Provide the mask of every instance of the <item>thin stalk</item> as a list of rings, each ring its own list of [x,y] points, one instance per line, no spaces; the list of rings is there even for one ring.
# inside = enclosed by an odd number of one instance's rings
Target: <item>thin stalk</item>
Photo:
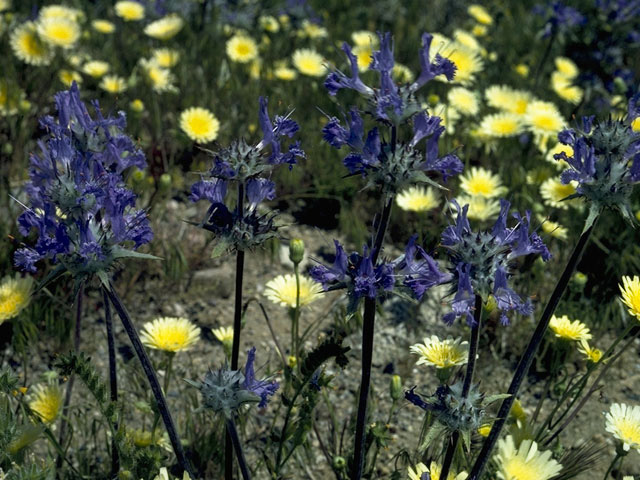
[[[231,438],[232,444],[236,452],[236,455],[242,476],[244,480],[250,480],[251,478],[246,462],[241,444],[239,438],[235,424],[232,418],[227,418],[226,422],[227,432]]]
[[[182,445],[155,371],[149,358],[143,346],[130,316],[117,293],[111,284],[108,289],[105,289],[109,298],[120,318],[124,328],[127,333],[149,383],[157,404],[158,409],[165,425],[173,450],[182,469],[187,472],[191,478],[196,478],[187,459]]]
[[[624,458],[618,453],[616,453],[616,455],[612,462],[611,463],[603,478],[603,480],[607,480],[615,465],[620,458]]]
[[[299,266],[296,262],[294,265],[294,271],[296,283],[296,304],[292,314],[292,353],[296,361],[297,368],[299,369],[299,362],[297,362],[299,355],[299,329],[300,307],[300,285]]]
[[[75,353],[79,353],[81,341],[81,325],[83,305],[84,283],[82,282],[79,286],[76,297],[75,302],[76,309],[75,314],[74,341],[74,349]],[[68,381],[65,394],[65,397],[62,409],[62,418],[58,442],[63,448],[66,440],[66,432],[68,424],[68,413],[74,384],[75,376],[71,375]],[[59,469],[61,467],[63,459],[59,454],[56,460],[56,468]]]
[[[555,310],[564,292],[586,246],[597,221],[597,217],[592,226],[585,230],[581,235],[562,274],[555,287],[526,349],[517,367],[507,392],[509,396],[502,403],[489,435],[485,441],[479,455],[476,460],[469,476],[469,480],[479,480],[508,417],[510,411],[525,377],[533,361],[536,352],[543,339],[551,317]]]
[[[103,301],[105,313],[105,319],[107,334],[109,362],[110,394],[110,400],[117,403],[118,397],[117,375],[116,364],[115,341],[113,324],[111,310],[111,306],[105,289],[103,287]],[[115,438],[112,437],[111,444],[111,478],[114,478],[120,470],[118,453]],[[114,431],[118,430],[117,420],[114,424]]]
[[[481,324],[483,303],[481,295],[476,295],[475,299],[474,322],[471,329],[469,347],[467,366],[465,376],[463,381],[462,396],[463,400],[467,398],[471,387],[474,373],[478,349],[480,328]],[[450,442],[445,455],[441,472],[440,478],[447,479],[459,440],[460,432],[457,430],[452,434]]]

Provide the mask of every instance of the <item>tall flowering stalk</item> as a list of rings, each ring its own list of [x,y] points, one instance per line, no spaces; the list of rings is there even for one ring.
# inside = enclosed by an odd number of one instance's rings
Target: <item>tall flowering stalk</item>
[[[581,128],[563,130],[558,136],[560,142],[573,148],[574,156],[568,157],[565,153],[555,154],[556,159],[567,161],[570,167],[560,177],[565,184],[575,180],[578,184],[574,197],[583,198],[590,206],[584,229],[543,311],[537,326],[517,367],[507,392],[509,396],[503,401],[494,424],[469,475],[469,480],[479,480],[494,447],[521,386],[545,333],[556,307],[562,296],[588,242],[599,216],[604,209],[618,210],[629,223],[635,223],[630,206],[630,198],[634,185],[640,182],[640,133],[633,131],[630,125],[640,114],[640,93],[629,100],[627,119],[596,122],[593,116],[583,118]]]
[[[273,213],[264,214],[258,211],[258,205],[264,201],[275,199],[275,184],[269,177],[276,166],[287,165],[291,169],[298,158],[304,158],[305,154],[300,147],[299,142],[293,142],[286,148],[283,144],[283,137],[293,138],[299,128],[298,124],[288,117],[276,116],[273,121],[269,118],[267,98],[259,97],[259,124],[264,136],[258,144],[250,145],[243,139],[236,140],[230,146],[215,153],[212,167],[208,174],[208,178],[204,178],[192,185],[190,199],[194,201],[207,200],[211,204],[203,221],[200,226],[214,234],[219,240],[211,256],[218,256],[227,250],[236,250],[235,299],[231,369],[236,370],[238,366],[242,320],[242,296],[245,250],[259,246],[277,234]],[[230,480],[232,473],[232,437],[227,435],[225,453],[225,477]],[[225,203],[228,186],[233,181],[237,186],[236,207],[231,211]]]
[[[361,174],[367,181],[367,186],[379,188],[383,199],[383,207],[371,245],[360,254],[353,254],[347,259],[342,248],[336,243],[336,262],[332,268],[317,267],[312,274],[326,285],[331,282],[344,283],[349,289],[350,310],[355,311],[360,299],[364,298],[362,358],[362,368],[351,478],[357,480],[362,476],[365,453],[365,430],[373,348],[376,300],[379,295],[394,288],[393,264],[378,261],[391,215],[394,196],[404,186],[417,183],[438,184],[427,175],[438,173],[446,178],[462,171],[462,162],[453,154],[439,155],[438,141],[444,130],[439,117],[427,115],[414,94],[430,80],[441,74],[449,80],[453,79],[456,68],[451,61],[438,55],[431,59],[430,53],[431,35],[424,33],[419,56],[422,72],[415,82],[398,85],[391,79],[395,61],[392,35],[388,32],[380,35],[380,49],[372,54],[371,69],[378,72],[380,81],[377,87],[368,86],[360,79],[356,56],[346,42],[342,47],[350,66],[351,77],[340,71],[329,73],[324,85],[333,97],[342,89],[353,89],[367,99],[366,111],[379,126],[366,130],[360,110],[355,107],[350,108],[345,127],[337,117],[330,117],[323,130],[324,140],[337,149],[347,146],[350,151],[342,162],[352,175]],[[444,280],[433,260],[425,254],[424,260],[419,261],[421,270],[425,263],[434,275],[434,284]],[[405,125],[410,125],[411,133],[409,141],[398,141],[398,130]],[[408,257],[404,267],[410,269],[416,266],[414,259]],[[390,132],[386,138],[381,128]],[[419,146],[424,138],[426,146]]]
[[[142,152],[124,132],[126,121],[123,112],[115,117],[104,117],[97,103],[93,103],[95,113],[93,118],[80,98],[78,87],[74,82],[71,88],[56,95],[57,119],[47,115],[39,121],[49,134],[46,140],[39,141],[40,153],[32,155],[29,171],[30,180],[25,187],[29,204],[18,219],[20,233],[26,237],[34,230],[38,236],[34,246],[26,246],[17,250],[14,258],[16,265],[24,270],[35,272],[39,261],[49,260],[56,266],[44,283],[54,277],[68,272],[74,278],[75,292],[81,292],[84,285],[95,276],[99,278],[107,295],[120,316],[149,381],[165,423],[176,456],[184,470],[191,471],[153,368],[146,354],[131,320],[110,281],[110,274],[118,260],[129,257],[156,258],[136,251],[141,246],[149,242],[153,236],[145,211],[135,208],[135,195],[124,185],[123,174],[130,167],[143,168],[146,163]],[[111,369],[115,364],[115,358],[110,360]],[[114,356],[114,349],[109,348],[110,355]],[[76,325],[79,338],[79,318]],[[78,307],[82,300],[78,294]]]

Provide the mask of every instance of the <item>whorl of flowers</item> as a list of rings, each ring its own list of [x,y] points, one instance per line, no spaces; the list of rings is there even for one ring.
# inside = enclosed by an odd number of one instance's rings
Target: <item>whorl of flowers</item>
[[[260,96],[259,124],[263,133],[263,139],[256,145],[250,145],[243,139],[235,141],[228,147],[214,154],[213,166],[209,173],[209,178],[200,180],[192,185],[190,199],[195,202],[203,199],[212,203],[202,227],[211,231],[222,239],[222,245],[249,248],[262,243],[276,233],[272,214],[261,215],[257,211],[257,207],[261,202],[275,198],[275,183],[267,177],[275,167],[286,163],[291,170],[297,159],[306,157],[298,142],[292,142],[287,149],[283,143],[283,137],[293,138],[300,126],[288,117],[276,116],[272,122],[268,114],[266,98]],[[230,180],[244,184],[244,211],[230,211],[224,203]]]
[[[256,349],[254,346],[248,353],[247,361],[245,366],[244,373],[240,370],[231,370],[224,368],[214,371],[209,371],[202,382],[187,381],[193,386],[199,389],[203,397],[203,407],[218,412],[222,412],[228,417],[243,404],[256,402],[261,409],[267,405],[268,397],[273,396],[279,387],[278,383],[274,381],[256,379],[254,369],[255,353]]]
[[[465,318],[469,324],[473,324],[473,312],[476,293],[486,301],[491,294],[495,297],[498,309],[502,311],[501,320],[504,325],[508,323],[506,312],[514,310],[524,315],[530,315],[533,309],[529,300],[524,301],[509,286],[510,266],[513,260],[518,257],[530,254],[539,254],[546,262],[550,257],[550,253],[536,232],[529,232],[530,222],[530,211],[523,216],[514,212],[513,217],[518,221],[514,227],[506,227],[510,203],[502,198],[500,213],[492,231],[472,232],[467,216],[468,206],[461,208],[455,200],[453,202],[458,212],[455,223],[447,227],[442,234],[442,245],[448,250],[451,263],[452,283],[455,294],[451,303],[453,311],[444,316],[444,321],[450,324],[459,317]]]
[[[39,141],[40,153],[31,155],[28,183],[25,188],[28,198],[28,205],[18,219],[20,233],[26,237],[34,229],[38,234],[34,247],[20,248],[15,255],[16,266],[35,273],[38,260],[48,259],[60,264],[75,276],[84,276],[106,271],[117,258],[143,255],[124,248],[126,244],[135,250],[152,239],[152,232],[145,212],[135,208],[135,194],[126,187],[123,180],[123,172],[131,167],[142,169],[146,164],[143,153],[124,132],[126,122],[124,112],[115,117],[104,117],[97,103],[93,102],[95,113],[93,119],[81,98],[75,82],[69,90],[56,93],[57,119],[46,115],[39,122],[49,133],[48,138]]]
[[[558,136],[559,141],[573,149],[573,156],[568,156],[563,151],[553,156],[558,160],[563,160],[569,164],[570,168],[562,173],[561,180],[565,185],[573,181],[579,182],[575,194],[570,197],[584,197],[591,205],[587,226],[592,224],[599,212],[605,208],[618,209],[627,221],[634,223],[634,218],[629,201],[634,184],[640,182],[640,133],[632,130],[630,123],[640,115],[640,94],[636,94],[629,102],[627,119],[625,121],[611,120],[596,122],[593,117],[583,117],[581,129],[564,129]]]

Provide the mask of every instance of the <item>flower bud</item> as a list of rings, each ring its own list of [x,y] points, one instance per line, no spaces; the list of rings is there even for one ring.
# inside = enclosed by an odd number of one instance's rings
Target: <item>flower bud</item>
[[[346,467],[347,463],[345,458],[341,456],[335,456],[333,459],[333,467],[337,470],[342,470]]]
[[[292,239],[290,243],[289,250],[289,256],[290,260],[295,264],[293,265],[298,265],[302,260],[304,256],[304,249],[305,251],[304,241],[301,239]]]
[[[393,375],[391,379],[390,386],[390,395],[393,401],[399,400],[403,395],[402,380],[399,375]]]
[[[169,188],[170,188],[172,181],[172,176],[168,173],[164,173],[160,176],[159,181],[159,186],[161,190],[165,190]]]

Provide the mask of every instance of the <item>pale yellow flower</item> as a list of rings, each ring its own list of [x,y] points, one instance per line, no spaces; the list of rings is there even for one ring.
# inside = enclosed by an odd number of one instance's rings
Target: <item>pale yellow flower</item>
[[[562,240],[566,240],[568,237],[568,229],[560,224],[556,222],[544,217],[540,215],[538,218],[541,223],[541,228],[543,232],[555,238]]]
[[[297,289],[296,278],[292,273],[287,275],[280,275],[266,283],[265,288],[264,295],[274,303],[292,308],[296,306]],[[307,306],[320,298],[323,290],[321,285],[305,275],[299,275],[300,286],[299,301],[300,307]]]
[[[0,283],[0,324],[7,320],[14,318],[20,314],[29,304],[31,297],[33,286],[33,281],[32,277],[20,277],[16,275],[15,277],[5,276]]]
[[[295,68],[301,73],[305,75],[314,77],[323,76],[327,71],[325,66],[323,57],[316,51],[312,49],[303,48],[295,51],[292,56],[292,62]]]
[[[461,206],[468,205],[468,210],[467,217],[471,220],[486,221],[496,217],[500,211],[500,204],[498,200],[494,198],[488,198],[481,196],[459,195],[457,199],[458,202]]]
[[[149,24],[144,28],[144,32],[146,35],[159,40],[167,40],[172,38],[179,33],[185,23],[182,18],[176,14],[170,14]]]
[[[543,182],[540,187],[540,193],[544,201],[544,203],[552,207],[562,209],[567,209],[571,205],[575,205],[575,202],[563,200],[576,193],[576,186],[575,182],[571,182],[568,184],[563,184],[559,179],[551,177]]]
[[[510,434],[505,439],[501,439],[498,444],[498,454],[494,457],[498,465],[498,478],[502,480],[548,480],[555,476],[561,471],[562,467],[556,460],[552,459],[550,451],[539,452],[537,442],[530,440],[523,440],[517,449],[513,438]]]
[[[530,67],[525,64],[522,64],[522,63],[515,66],[514,69],[517,74],[524,78],[528,77],[530,69],[528,68]]]
[[[552,88],[559,97],[573,104],[579,104],[583,97],[583,91],[579,86],[572,85],[571,80],[559,72],[553,72],[551,79]]]
[[[528,104],[525,114],[525,122],[535,134],[542,136],[555,136],[565,125],[565,121],[555,104],[543,101],[534,101]]]
[[[106,62],[98,60],[92,60],[84,64],[82,68],[83,73],[95,78],[99,78],[109,72],[110,68],[109,64]]]
[[[456,66],[456,72],[452,83],[459,83],[463,85],[470,85],[475,79],[476,74],[482,71],[484,67],[482,59],[479,52],[468,47],[456,41],[450,41],[449,43],[445,43],[443,47],[438,51],[442,57],[447,58],[453,62]],[[440,75],[434,78],[440,81],[447,81],[444,75]],[[436,43],[432,41],[432,46]]]
[[[577,65],[570,59],[566,57],[556,57],[554,61],[556,68],[557,72],[564,76],[566,78],[570,80],[576,78],[579,72]]]
[[[186,318],[176,317],[161,317],[149,322],[145,323],[140,336],[143,344],[151,348],[162,350],[168,352],[177,352],[189,349],[199,340],[200,332],[200,328],[196,326]]]
[[[409,480],[421,480],[422,475],[425,473],[429,474],[429,478],[432,480],[440,480],[440,477],[442,466],[432,461],[428,469],[424,463],[419,463],[413,467],[408,467],[408,476]],[[454,471],[450,471],[447,476],[447,480],[465,480],[468,476],[467,472],[462,472],[457,475]]]
[[[99,87],[109,93],[115,94],[124,92],[128,88],[126,79],[122,77],[115,75],[107,75],[102,78]]]
[[[46,17],[40,19],[37,23],[37,31],[40,38],[50,45],[56,47],[67,49],[74,47],[80,36],[81,32],[80,26],[74,21],[68,18],[60,17]]]
[[[142,20],[145,15],[145,11],[144,7],[141,3],[134,1],[126,0],[122,0],[117,2],[114,7],[116,15],[120,17],[126,21],[135,21]]]
[[[629,406],[623,403],[615,403],[611,405],[610,410],[606,415],[606,431],[611,433],[622,442],[624,450],[628,451],[632,448],[640,452],[640,406]]]
[[[455,29],[453,36],[454,40],[468,48],[472,50],[478,51],[482,48],[475,36],[468,32],[460,29]]]
[[[360,46],[356,45],[352,50],[353,55],[356,57],[357,62],[359,71],[363,72],[369,69],[373,59],[372,60],[373,49],[370,45],[364,46]]]
[[[353,42],[355,46],[372,47],[376,50],[379,45],[379,40],[378,36],[374,33],[366,30],[352,32],[351,37]]]
[[[468,14],[472,17],[479,23],[485,25],[491,25],[493,22],[493,18],[489,13],[482,5],[476,4],[471,4],[467,9]]]
[[[206,143],[216,139],[220,128],[220,123],[212,112],[202,107],[191,107],[181,113],[180,118],[180,127],[187,136],[192,140],[198,143]]]
[[[58,77],[62,83],[66,86],[70,86],[74,81],[77,83],[81,83],[83,80],[82,76],[78,72],[70,70],[63,69],[58,72]]]
[[[234,335],[233,327],[229,326],[225,327],[224,326],[211,330],[216,339],[226,346],[232,344]]]
[[[226,48],[226,53],[232,61],[240,63],[249,63],[258,57],[258,48],[256,42],[250,37],[244,34],[236,34],[227,41]]]
[[[44,423],[49,424],[53,423],[59,415],[61,410],[63,399],[62,392],[58,385],[37,385],[30,396],[29,407]]]
[[[259,23],[261,27],[265,30],[269,32],[274,33],[278,32],[280,28],[278,21],[275,17],[271,16],[261,16],[259,19]]]
[[[180,56],[179,52],[177,50],[166,48],[162,48],[153,50],[152,55],[152,60],[159,66],[163,68],[170,68],[176,65],[179,60]]]
[[[571,321],[567,315],[564,315],[560,317],[553,315],[549,323],[549,327],[556,337],[566,340],[581,341],[585,340],[586,341],[592,338],[589,328],[585,324],[578,320]]]
[[[408,211],[421,212],[430,210],[439,206],[439,198],[435,191],[432,187],[419,187],[416,186],[405,189],[396,196],[396,204],[402,209]]]
[[[422,344],[415,344],[410,347],[410,352],[420,356],[415,365],[426,365],[433,366],[439,369],[466,364],[468,360],[468,350],[466,341],[463,342],[460,338],[455,339],[449,338],[441,341],[435,334],[430,337],[424,338]]]
[[[484,94],[487,101],[488,105],[499,109],[508,112],[521,115],[525,114],[529,104],[532,100],[532,96],[529,92],[522,90],[517,90],[505,85],[492,85],[486,89]]]
[[[103,19],[96,19],[91,22],[92,28],[96,31],[103,34],[112,34],[115,30],[115,25],[111,22],[107,20]]]
[[[284,65],[280,65],[275,68],[273,72],[274,77],[280,80],[289,81],[294,81],[297,77],[297,71],[291,68]]]
[[[149,83],[153,90],[159,93],[168,92],[174,92],[177,90],[173,83],[175,79],[173,75],[169,70],[158,65],[155,61],[151,60],[142,59],[140,63],[145,79]]]
[[[551,148],[549,150],[546,155],[546,160],[563,169],[569,168],[569,164],[565,161],[561,159],[559,160],[555,159],[555,154],[565,153],[568,158],[573,157],[573,148],[569,145],[564,145],[558,142]]]
[[[585,355],[586,359],[594,363],[598,363],[602,357],[603,353],[600,349],[590,346],[586,340],[581,340],[578,350]]]
[[[474,115],[478,113],[479,109],[479,103],[476,93],[463,87],[453,87],[448,93],[447,97],[450,105],[463,115]]]
[[[392,76],[393,80],[399,83],[409,83],[413,82],[414,78],[414,73],[405,65],[396,62],[392,70]]]
[[[619,285],[623,302],[627,307],[630,314],[640,319],[640,278],[634,275],[633,278],[626,276],[622,276],[622,285]]]
[[[508,137],[517,135],[521,133],[523,129],[523,124],[520,115],[508,112],[492,114],[490,114],[484,117],[480,122],[479,131],[484,135],[491,137]]]
[[[17,58],[26,63],[31,65],[38,66],[48,65],[52,60],[54,53],[45,42],[41,40],[37,33],[37,26],[33,21],[28,21],[18,26],[11,32],[9,41],[13,52]]]
[[[500,177],[488,170],[481,167],[473,167],[464,174],[460,177],[460,188],[467,194],[473,196],[481,196],[487,198],[493,198],[503,196],[507,190],[502,184]]]
[[[305,19],[302,23],[301,28],[301,32],[302,36],[313,39],[324,38],[328,36],[328,32],[326,28],[322,26]]]

